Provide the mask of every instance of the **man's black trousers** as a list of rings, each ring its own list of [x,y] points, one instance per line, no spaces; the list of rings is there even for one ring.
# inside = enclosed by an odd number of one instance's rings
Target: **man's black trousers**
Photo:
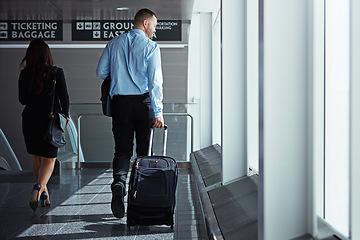
[[[154,123],[154,118],[153,111],[151,107],[151,101],[148,93],[141,95],[115,95],[113,98],[111,103],[112,107],[112,127],[115,143],[115,150],[113,162],[113,173],[114,183],[121,182],[125,188],[125,186],[130,160],[133,154],[134,133],[135,133],[136,145],[136,152],[137,156],[146,156],[148,153],[148,149],[150,133],[151,128]]]

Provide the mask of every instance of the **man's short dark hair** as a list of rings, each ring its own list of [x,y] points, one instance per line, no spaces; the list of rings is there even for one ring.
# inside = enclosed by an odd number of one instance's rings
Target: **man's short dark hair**
[[[148,9],[144,8],[142,9],[140,9],[136,14],[134,18],[134,25],[137,26],[141,25],[144,20],[146,20],[151,19],[154,15],[157,19],[157,15],[152,11]]]

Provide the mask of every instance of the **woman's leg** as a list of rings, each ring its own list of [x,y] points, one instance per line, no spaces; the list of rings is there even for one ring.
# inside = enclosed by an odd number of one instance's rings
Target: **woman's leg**
[[[32,197],[30,201],[30,205],[34,212],[35,212],[38,206],[38,201],[41,193],[39,188],[38,187],[39,175],[39,171],[41,167],[41,157],[36,155],[33,155],[33,174],[35,178],[37,183],[34,186],[33,192],[32,193]]]
[[[34,155],[33,164],[33,174],[37,182],[39,181],[39,170],[41,166],[41,157],[36,155]]]
[[[41,157],[41,165],[39,171],[38,183],[41,185],[40,193],[41,193],[44,191],[49,195],[47,187],[47,184],[51,176],[54,169],[54,166],[56,158],[51,158]],[[40,195],[42,194],[38,194],[40,199]],[[50,202],[48,201],[47,201],[48,203]]]

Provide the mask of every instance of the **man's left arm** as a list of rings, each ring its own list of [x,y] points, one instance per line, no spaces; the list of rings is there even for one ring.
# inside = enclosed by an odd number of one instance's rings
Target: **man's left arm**
[[[104,50],[100,58],[97,66],[96,73],[97,77],[101,79],[105,79],[108,76],[110,72],[110,67],[109,52],[108,45],[107,45]]]
[[[152,107],[154,112],[155,122],[154,127],[163,127],[164,122],[163,117],[163,102],[162,104],[163,96],[163,78],[161,64],[161,59],[160,50],[157,45],[153,53],[150,57],[148,63],[148,80],[149,92],[151,100]]]

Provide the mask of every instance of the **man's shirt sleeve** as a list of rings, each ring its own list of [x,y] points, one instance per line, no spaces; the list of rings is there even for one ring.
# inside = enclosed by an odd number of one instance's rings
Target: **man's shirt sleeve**
[[[97,66],[96,73],[97,77],[101,79],[105,79],[108,75],[110,73],[110,69],[109,52],[108,46],[107,44],[100,58]]]
[[[149,79],[148,80],[149,92],[151,100],[151,102],[154,113],[155,118],[160,117],[162,116],[163,106],[162,99],[163,101],[163,78],[161,64],[161,59],[160,50],[157,44],[156,46],[148,61],[148,75]]]

